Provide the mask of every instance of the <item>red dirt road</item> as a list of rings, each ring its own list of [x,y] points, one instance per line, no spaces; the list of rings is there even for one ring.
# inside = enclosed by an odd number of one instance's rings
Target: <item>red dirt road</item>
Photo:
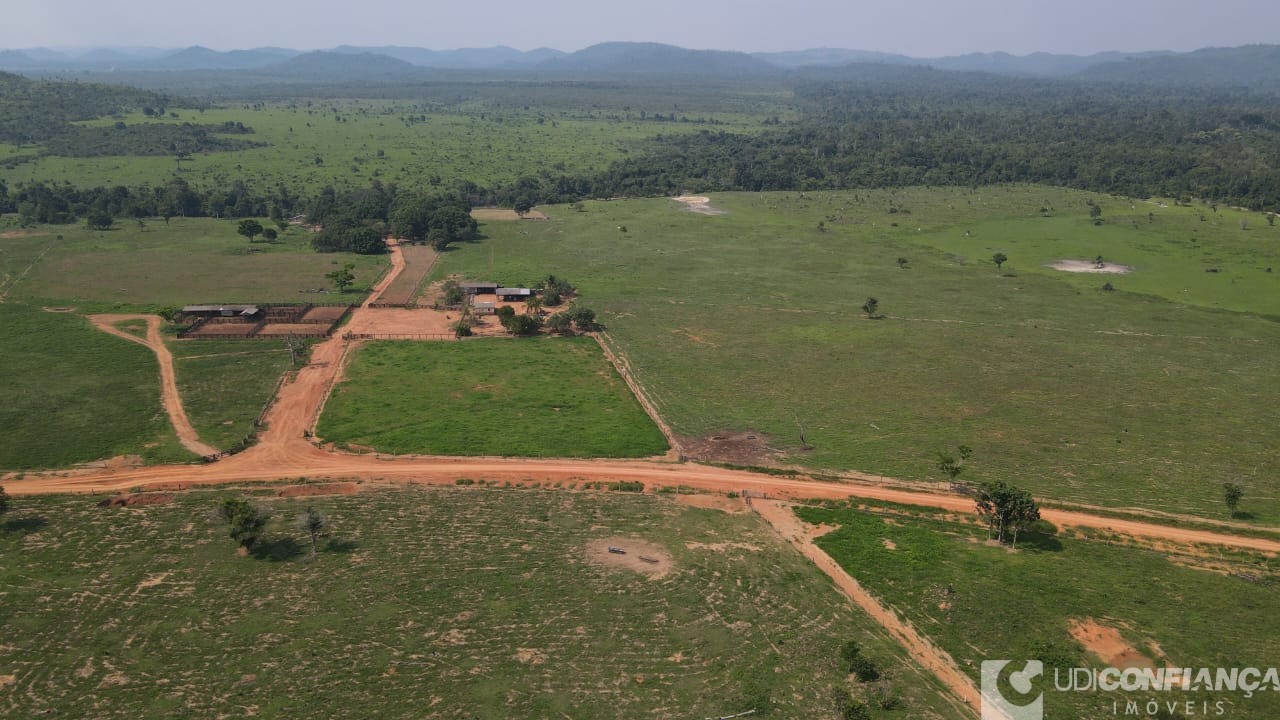
[[[159,363],[163,405],[182,444],[187,450],[201,456],[217,455],[218,449],[201,442],[185,411],[177,387],[172,355],[165,344],[160,332],[161,320],[158,316],[137,314],[100,314],[89,316],[89,320],[100,330],[147,347],[154,352]],[[115,323],[140,319],[147,323],[147,335],[144,339],[115,327]]]
[[[953,695],[975,711],[980,709],[980,692],[971,679],[961,670],[952,657],[915,629],[911,623],[902,619],[890,608],[885,606],[829,556],[814,544],[813,539],[821,534],[815,527],[807,525],[797,517],[790,507],[777,501],[754,500],[751,506],[785,539],[792,543],[800,552],[833,580],[840,591],[869,615],[924,668],[946,686]]]

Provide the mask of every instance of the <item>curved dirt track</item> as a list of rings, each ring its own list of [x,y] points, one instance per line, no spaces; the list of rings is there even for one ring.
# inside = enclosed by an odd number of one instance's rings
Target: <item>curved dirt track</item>
[[[155,354],[159,365],[163,405],[182,445],[191,452],[203,457],[218,454],[218,449],[201,442],[186,413],[177,387],[172,355],[166,345],[160,332],[162,319],[157,316],[138,314],[96,314],[87,317],[100,330],[147,347]],[[147,334],[145,339],[117,328],[116,323],[132,320],[144,320],[147,325]]]

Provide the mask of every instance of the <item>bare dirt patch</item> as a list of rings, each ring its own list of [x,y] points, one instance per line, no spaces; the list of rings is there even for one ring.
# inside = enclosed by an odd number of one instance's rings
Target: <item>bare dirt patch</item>
[[[1117,629],[1101,624],[1090,617],[1080,620],[1072,620],[1069,630],[1073,638],[1108,666],[1119,668],[1153,668],[1157,665],[1153,660],[1133,647],[1121,634]]]
[[[361,487],[355,483],[330,483],[326,484],[316,484],[289,486],[282,488],[276,492],[277,497],[285,498],[333,495],[346,495],[358,493]]]
[[[55,313],[72,313],[76,311],[77,307],[52,307],[46,306],[41,309],[46,312]]]
[[[173,493],[135,493],[126,495],[121,495],[102,500],[98,503],[98,507],[131,507],[150,506],[167,504],[173,501],[174,497]]]
[[[48,235],[48,233],[19,229],[0,232],[0,240],[5,240],[26,238],[33,237],[43,237]]]
[[[713,552],[722,553],[732,550],[742,550],[752,552],[757,552],[762,551],[760,547],[753,544],[729,541],[718,543],[706,543],[689,541],[685,543],[686,548],[693,550],[708,550]]]
[[[585,551],[588,563],[602,568],[630,570],[644,575],[652,579],[659,579],[670,573],[674,566],[670,553],[661,546],[645,540],[631,537],[609,537],[588,541]],[[622,554],[610,552],[610,547],[622,550]]]
[[[675,201],[684,205],[687,211],[705,215],[715,216],[727,214],[724,210],[712,207],[710,198],[703,196],[690,196],[686,195],[673,198]]]
[[[729,513],[742,513],[746,511],[745,505],[740,498],[730,498],[725,495],[715,494],[679,494],[675,499],[678,504],[707,509],[719,510]]]
[[[547,220],[547,216],[540,211],[531,210],[522,217],[512,209],[489,207],[483,208],[472,208],[471,217],[480,222],[503,222],[525,220]]]
[[[681,437],[679,442],[686,456],[702,460],[747,465],[774,465],[778,452],[768,447],[765,435],[755,431],[743,431],[741,432],[719,432],[696,438]]]
[[[1121,275],[1133,272],[1133,267],[1114,263],[1104,263],[1100,265],[1092,261],[1082,260],[1060,260],[1049,265],[1053,269],[1065,272],[1099,274],[1114,274]]]

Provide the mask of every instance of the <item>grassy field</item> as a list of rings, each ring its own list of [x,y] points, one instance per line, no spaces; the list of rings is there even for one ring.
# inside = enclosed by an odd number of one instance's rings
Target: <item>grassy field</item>
[[[1092,619],[1118,630],[1129,644],[1150,659],[1181,667],[1272,667],[1279,638],[1273,621],[1277,575],[1259,562],[1223,566],[1218,556],[1175,560],[1145,549],[1065,537],[1024,538],[1016,553],[985,542],[987,529],[936,518],[914,519],[840,506],[796,509],[805,521],[840,526],[816,542],[865,586],[947,650],[976,682],[982,660],[1043,658],[1048,668],[1103,667],[1107,665],[1076,642],[1069,631],[1070,621]],[[1053,692],[1050,671],[1045,706],[1047,719],[1067,720],[1084,717],[1111,717],[1112,694]],[[1227,701],[1225,716],[1233,718],[1274,718],[1280,711],[1280,697],[1271,691],[1253,695],[1174,693],[1170,700],[1194,700],[1198,716],[1201,702]],[[1145,705],[1151,697],[1135,692],[1128,697]],[[1223,574],[1223,569],[1251,575],[1254,580]]]
[[[452,343],[375,342],[360,350],[323,413],[316,433],[328,441],[397,453],[579,457],[645,457],[666,451],[665,440],[596,345],[589,338],[540,338],[523,340],[483,339]]]
[[[324,274],[348,262],[356,264],[356,288],[368,289],[389,266],[385,257],[314,253],[309,244],[310,233],[294,227],[275,243],[250,243],[236,232],[236,221],[173,218],[168,224],[152,220],[142,229],[125,221],[108,231],[93,231],[82,225],[44,226],[31,230],[9,229],[0,236],[0,267],[8,281],[0,283],[0,293],[36,304],[76,305],[82,309],[142,308],[203,302],[339,302]],[[353,291],[339,298],[343,301],[357,301],[363,294]]]
[[[11,304],[0,305],[0,398],[0,469],[15,470],[66,466],[122,455],[138,455],[148,462],[176,462],[194,459],[180,445],[161,406],[158,368],[153,354],[146,348],[96,330],[82,317]]]
[[[1222,517],[1221,484],[1227,480],[1246,486],[1245,510],[1260,524],[1280,524],[1280,448],[1272,438],[1274,358],[1280,350],[1280,275],[1264,272],[1280,246],[1280,232],[1262,217],[1223,210],[1167,208],[1055,188],[1015,186],[1001,188],[716,195],[723,216],[696,215],[665,199],[586,203],[584,212],[550,207],[550,222],[484,225],[488,239],[442,256],[434,271],[520,284],[553,273],[578,283],[584,303],[595,308],[674,430],[690,437],[745,429],[763,432],[781,456],[760,458],[824,469],[853,469],[911,479],[939,481],[934,454],[964,442],[976,450],[964,480],[1005,479],[1060,500]],[[1042,269],[1049,259],[1098,256],[1139,267],[1131,276],[1085,277]],[[859,309],[868,296],[878,297],[883,320],[867,320]],[[991,248],[1008,248],[1010,263],[1001,272],[990,262]],[[1089,199],[1104,206],[1104,225],[1096,228],[1089,219]],[[1195,249],[1155,241],[1188,239],[1198,237]],[[813,449],[801,450],[797,419]],[[1206,257],[1224,272],[1204,273]],[[1118,291],[1101,290],[1108,279]]]
[[[412,187],[462,178],[481,184],[511,180],[543,169],[576,172],[599,168],[626,155],[634,141],[664,133],[695,132],[707,126],[690,123],[655,122],[634,117],[591,117],[581,111],[576,118],[542,108],[493,110],[477,106],[464,112],[441,112],[421,103],[336,100],[324,102],[233,107],[203,111],[176,109],[179,119],[167,118],[162,122],[211,124],[235,121],[252,127],[255,133],[233,137],[264,144],[261,148],[198,154],[184,166],[180,176],[199,187],[215,187],[236,181],[271,190],[283,182],[296,192],[313,191],[326,185],[366,187],[373,180]],[[172,156],[119,156],[84,158],[46,156],[0,171],[0,177],[11,185],[30,180],[69,181],[82,186],[158,184],[179,173]],[[728,113],[707,114],[728,119],[720,129],[758,128],[760,123],[753,117]],[[109,125],[119,120],[131,124],[161,122],[139,114],[103,119],[86,124]],[[39,148],[27,147],[21,153],[35,156]]]
[[[875,710],[875,718],[960,719],[929,676],[911,665],[875,625],[840,598],[827,580],[755,516],[690,507],[650,494],[410,487],[304,500],[263,499],[275,513],[263,559],[239,556],[211,509],[229,490],[180,495],[173,504],[129,509],[96,508],[87,497],[23,498],[0,532],[0,616],[5,618],[7,642],[0,649],[0,675],[8,678],[0,713],[8,717],[162,718],[254,715],[265,718],[332,717],[352,713],[378,718],[711,717],[757,708],[756,718],[829,717],[832,689],[845,687],[866,698],[883,688],[902,697],[897,710]],[[660,579],[598,564],[587,543],[616,537],[646,540],[671,556],[670,572]],[[886,676],[875,685],[853,682],[837,664],[837,650],[848,638],[857,640]],[[307,561],[306,539],[292,519],[309,504],[327,513],[335,530],[315,561]]]
[[[220,449],[229,449],[254,431],[253,421],[273,396],[282,374],[292,368],[289,351],[282,341],[256,340],[186,340],[170,342],[170,348],[174,358],[178,386],[187,413],[202,440]]]

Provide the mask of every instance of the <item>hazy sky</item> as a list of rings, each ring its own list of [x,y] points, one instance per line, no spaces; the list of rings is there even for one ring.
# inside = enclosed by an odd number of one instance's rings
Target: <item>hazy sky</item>
[[[923,56],[1002,50],[1020,54],[1035,51],[1087,53],[1103,50],[1193,49],[1201,47],[1280,41],[1280,2],[1273,0],[895,0],[769,0],[489,0],[481,2],[388,0],[8,0],[0,28],[0,47],[134,45],[181,47],[196,44],[225,49],[270,45],[309,49],[339,45],[413,45],[440,49],[504,44],[523,49],[546,46],[572,50],[608,40],[656,41],[696,48],[771,50],[835,47],[888,51]]]

